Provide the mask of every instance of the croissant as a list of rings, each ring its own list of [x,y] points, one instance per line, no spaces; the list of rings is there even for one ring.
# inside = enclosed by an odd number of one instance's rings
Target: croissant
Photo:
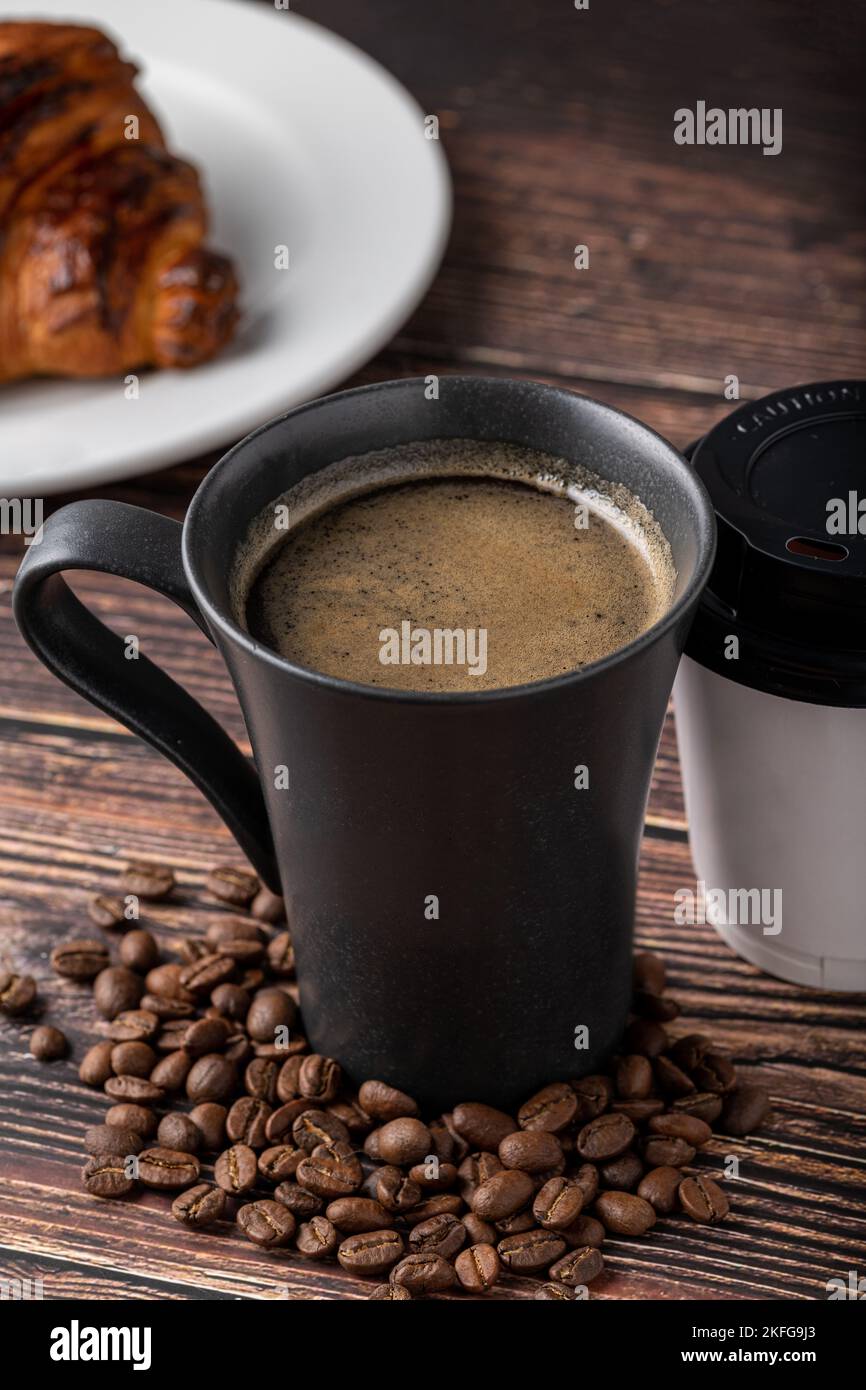
[[[135,65],[122,59],[114,43],[96,28],[45,22],[0,22],[0,382],[40,374],[97,377],[144,367],[191,367],[214,356],[230,338],[237,320],[237,284],[231,261],[204,246],[208,217],[196,169],[168,152],[158,123],[134,87]]]

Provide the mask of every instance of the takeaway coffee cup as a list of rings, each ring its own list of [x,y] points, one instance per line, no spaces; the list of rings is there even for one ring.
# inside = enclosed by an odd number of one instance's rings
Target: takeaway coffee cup
[[[293,936],[306,1033],[314,1050],[338,1057],[354,1079],[379,1078],[400,1086],[433,1108],[472,1097],[509,1105],[546,1082],[596,1069],[616,1044],[628,1011],[638,851],[652,767],[679,654],[714,555],[714,519],[703,485],[676,450],[640,423],[587,398],[527,381],[445,377],[436,403],[426,399],[424,380],[404,380],[349,391],[306,405],[264,426],[229,452],[203,480],[183,524],[113,501],[78,502],[52,515],[21,568],[15,588],[16,619],[33,650],[56,674],[164,753],[208,796],[266,882],[284,893]],[[675,596],[662,620],[619,651],[579,671],[524,686],[491,691],[429,694],[366,687],[299,667],[258,644],[233,620],[229,579],[232,556],[253,518],[292,484],[336,459],[419,440],[441,437],[504,440],[574,459],[636,493],[657,518],[671,546],[677,573]],[[255,754],[254,768],[206,712],[146,658],[125,662],[122,643],[71,595],[61,572],[82,567],[106,571],[147,583],[182,606],[221,650],[237,691]],[[590,768],[590,786],[575,789],[577,764]],[[439,900],[438,920],[424,914],[430,894]]]
[[[706,916],[738,954],[785,980],[835,990],[866,990],[866,384],[835,381],[780,391],[736,410],[690,450],[695,469],[711,493],[719,528],[718,554],[676,679],[675,708],[690,836],[697,876],[706,887]]]

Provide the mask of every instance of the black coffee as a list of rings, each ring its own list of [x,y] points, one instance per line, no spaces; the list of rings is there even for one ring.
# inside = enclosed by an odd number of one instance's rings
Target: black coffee
[[[474,690],[522,684],[583,667],[627,644],[661,617],[671,600],[674,576],[668,548],[655,523],[636,498],[619,487],[614,498],[601,499],[586,475],[566,492],[549,486],[563,471],[562,462],[513,445],[436,441],[367,456],[367,478],[381,476],[388,484],[337,499],[294,522],[292,494],[257,523],[261,557],[243,602],[245,626],[259,641],[301,665],[365,684],[416,690]]]

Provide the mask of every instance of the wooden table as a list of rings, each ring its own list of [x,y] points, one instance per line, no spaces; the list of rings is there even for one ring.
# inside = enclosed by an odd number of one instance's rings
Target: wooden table
[[[437,116],[457,189],[454,233],[441,274],[414,318],[356,380],[456,371],[530,375],[586,392],[632,412],[683,446],[727,410],[723,378],[735,373],[744,399],[796,382],[864,374],[862,240],[855,208],[859,130],[856,68],[863,24],[853,3],[639,3],[573,12],[566,1],[412,5],[390,0],[299,0],[293,5],[381,57]],[[818,993],[773,980],[735,957],[709,928],[673,925],[673,893],[693,883],[671,718],[661,745],[644,840],[637,926],[640,944],[664,954],[685,1027],[711,1030],[743,1071],[770,1086],[775,1116],[757,1138],[713,1141],[704,1161],[713,1170],[731,1153],[741,1161],[729,1220],[716,1229],[663,1219],[649,1239],[610,1242],[607,1271],[592,1293],[604,1299],[823,1299],[828,1279],[862,1267],[866,1250],[866,1049],[863,997]],[[18,559],[16,542],[6,539],[0,581],[0,873],[2,962],[36,974],[48,1018],[69,1029],[79,1058],[93,1026],[88,994],[52,975],[46,958],[54,942],[89,928],[83,907],[91,891],[109,886],[127,856],[164,857],[179,867],[179,901],[150,914],[166,947],[204,922],[203,875],[210,864],[239,857],[208,805],[175,770],[48,675],[27,652],[13,625],[7,599]],[[260,1254],[234,1233],[192,1238],[171,1219],[163,1199],[151,1194],[132,1206],[99,1203],[79,1189],[82,1128],[103,1115],[104,1102],[77,1082],[75,1062],[39,1065],[27,1054],[27,1026],[0,1019],[0,1274],[42,1279],[45,1298],[364,1297],[364,1288],[335,1269]],[[227,675],[212,649],[179,610],[128,584],[88,575],[76,585],[104,619],[130,632],[245,742]],[[723,106],[782,106],[785,149],[773,159],[752,148],[683,148],[672,143],[673,109],[702,99]],[[103,492],[180,516],[213,455]],[[527,1297],[530,1284],[509,1278],[496,1296]],[[590,247],[590,269],[572,267],[577,244]]]

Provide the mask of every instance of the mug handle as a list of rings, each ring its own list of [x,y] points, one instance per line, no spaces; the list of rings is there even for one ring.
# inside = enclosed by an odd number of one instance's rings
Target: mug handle
[[[64,570],[91,570],[117,575],[146,585],[178,604],[212,642],[186,578],[181,557],[182,526],[170,518],[121,502],[88,499],[62,507],[45,522],[40,543],[30,545],[14,585],[13,611],[23,636],[40,660],[69,686],[144,739],[178,766],[211,802],[268,888],[281,893],[271,832],[260,782],[254,767],[211,715],[170,677],[141,653],[135,662],[125,659],[123,640],[103,624],[71,591],[61,575]]]

